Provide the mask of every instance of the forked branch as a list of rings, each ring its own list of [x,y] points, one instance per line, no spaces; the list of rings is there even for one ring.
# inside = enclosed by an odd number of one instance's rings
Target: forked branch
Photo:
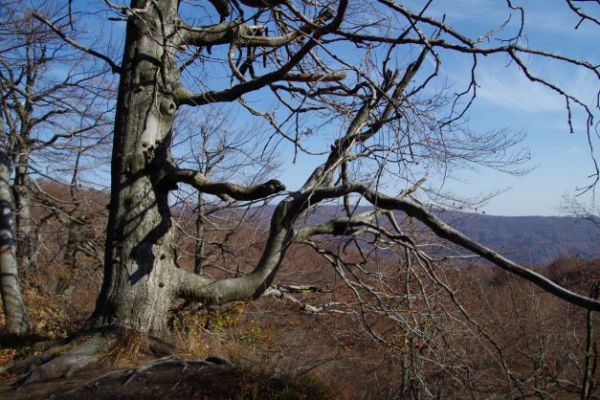
[[[600,310],[600,301],[573,292],[559,285],[542,275],[506,258],[497,252],[470,238],[466,235],[447,224],[423,206],[409,199],[392,197],[372,190],[361,184],[351,184],[329,189],[319,190],[318,196],[323,199],[339,197],[347,193],[359,193],[375,207],[386,210],[396,210],[401,211],[425,224],[439,237],[445,239],[470,251],[500,267],[525,279],[560,298],[577,306],[596,311]]]
[[[327,20],[333,18],[330,23],[314,29],[312,34],[295,54],[291,55],[287,62],[278,69],[249,81],[242,82],[227,89],[219,91],[210,91],[202,93],[193,93],[181,86],[175,91],[175,96],[178,103],[193,106],[197,106],[211,103],[235,101],[245,94],[258,90],[274,82],[287,80],[288,76],[291,72],[293,68],[297,66],[312,49],[319,45],[321,37],[338,29],[342,21],[346,11],[348,0],[341,0],[335,16],[333,16],[328,12],[324,13],[320,18]]]

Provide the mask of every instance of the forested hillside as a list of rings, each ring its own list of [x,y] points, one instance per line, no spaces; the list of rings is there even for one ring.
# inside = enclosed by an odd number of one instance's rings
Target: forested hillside
[[[588,260],[600,257],[600,221],[593,217],[551,216],[500,216],[454,211],[437,210],[438,215],[446,222],[476,240],[518,262],[533,266],[545,266],[562,257],[573,256]],[[343,207],[330,206],[323,207],[316,212],[307,216],[300,224],[321,223],[344,213]],[[272,208],[267,207],[256,216],[258,223],[268,224]],[[412,221],[402,213],[397,213],[397,218],[409,225],[414,222],[423,233],[427,229],[416,221]],[[471,260],[465,259],[458,261],[458,265],[463,264],[470,264],[488,265],[476,258]],[[366,212],[369,208],[360,206],[355,209],[356,213]],[[468,254],[456,247],[452,255]],[[438,250],[438,254],[442,254],[444,250]]]
[[[357,300],[337,279],[334,270],[327,260],[303,246],[295,246],[275,285],[277,289],[256,302],[240,302],[229,306],[205,308],[181,302],[170,321],[178,355],[197,358],[219,355],[245,369],[233,373],[219,372],[239,393],[290,389],[300,397],[306,391],[319,394],[323,398],[393,398],[401,393],[418,393],[419,380],[425,380],[436,397],[462,397],[465,388],[454,379],[468,370],[475,386],[469,389],[476,398],[504,392],[507,378],[517,383],[524,394],[542,390],[555,397],[578,398],[578,381],[585,356],[586,312],[566,304],[494,267],[478,267],[471,258],[462,260],[470,266],[457,267],[456,262],[438,267],[434,275],[424,266],[409,270],[398,266],[389,251],[372,252],[371,257],[378,257],[378,270],[405,284],[394,314],[405,320],[410,331],[399,330],[374,314],[369,316],[371,326],[386,337],[385,347],[378,343],[351,309]],[[34,208],[34,219],[39,222],[36,235],[45,246],[39,250],[36,269],[26,274],[22,282],[26,301],[37,335],[48,338],[60,338],[75,332],[82,327],[92,310],[101,281],[101,261],[93,250],[103,243],[107,193],[79,188],[77,195],[83,205],[78,219],[87,221],[85,225],[64,225],[59,216],[70,208],[54,208],[42,203]],[[219,275],[218,263],[242,271],[256,262],[268,228],[263,222],[270,210],[253,208],[244,213],[235,212],[237,228],[225,240],[219,229],[209,230],[207,237],[206,268]],[[537,268],[542,273],[573,291],[588,292],[600,279],[600,264],[573,256]],[[193,269],[193,216],[181,205],[181,231],[177,249],[180,268]],[[165,367],[134,379],[124,392],[129,395],[162,396],[169,392],[146,393],[142,381],[149,379],[173,380],[177,372]],[[554,229],[576,222],[570,218],[507,218],[453,213],[452,217],[508,221],[518,226],[518,222],[549,221]],[[85,396],[105,396],[123,392],[122,381],[127,378],[126,369],[120,375],[108,376],[95,384],[102,390],[86,392]],[[66,201],[71,195],[66,186],[40,181],[38,197]],[[0,352],[4,365],[23,350],[12,350],[12,339],[3,337],[7,346]],[[423,292],[429,285],[447,285],[458,289],[457,293]],[[127,365],[128,343],[125,348],[116,347],[116,366]],[[86,389],[78,377],[65,385],[77,396]],[[52,386],[32,386],[41,396],[62,389]],[[189,377],[179,390],[192,390],[198,378]],[[326,241],[323,246],[338,250],[343,242]],[[305,380],[274,381],[282,376],[301,377]],[[247,387],[237,387],[240,378],[248,380]],[[361,257],[353,250],[347,250],[347,257]],[[227,221],[222,212],[213,221]],[[362,280],[377,277],[366,272]],[[189,373],[204,374],[190,366]],[[222,398],[228,398],[232,392],[223,392]],[[503,365],[511,370],[507,376]]]

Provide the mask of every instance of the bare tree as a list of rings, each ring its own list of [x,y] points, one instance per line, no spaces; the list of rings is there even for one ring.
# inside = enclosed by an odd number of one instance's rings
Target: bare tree
[[[249,185],[259,182],[276,169],[277,161],[272,151],[263,147],[268,138],[263,127],[257,125],[251,126],[252,136],[243,130],[232,129],[233,121],[224,108],[215,108],[199,114],[182,112],[174,128],[174,138],[173,153],[178,154],[177,161],[179,165],[197,169],[206,177],[216,180],[234,180]],[[215,255],[227,253],[244,258],[235,248],[240,246],[228,244],[229,240],[240,227],[248,225],[250,217],[262,211],[254,204],[246,202],[239,204],[223,201],[216,196],[208,196],[202,192],[189,193],[184,186],[175,194],[178,200],[174,207],[180,207],[182,238],[185,244],[187,238],[193,238],[194,271],[200,275],[206,265],[215,264]],[[195,214],[196,223],[194,229],[190,230],[187,223],[190,213]],[[221,257],[221,268],[228,269],[224,257]],[[178,239],[180,256],[186,251]],[[216,238],[217,232],[227,232],[224,236]]]
[[[543,85],[565,101],[568,121],[572,127],[573,107],[585,114],[588,137],[592,138],[595,108],[546,77],[538,75],[528,66],[527,58],[540,58],[582,70],[598,80],[599,69],[587,61],[525,46],[524,9],[507,2],[506,14],[515,22],[493,27],[482,36],[470,37],[430,11],[431,1],[416,9],[402,2],[382,0],[373,3],[342,0],[328,3],[241,0],[241,4],[213,0],[218,15],[200,14],[203,8],[173,0],[133,0],[129,6],[105,2],[128,23],[121,63],[72,39],[50,18],[36,15],[71,45],[107,62],[120,77],[114,133],[110,202],[102,289],[90,325],[109,330],[130,330],[143,335],[164,336],[170,307],[178,298],[212,305],[260,297],[270,288],[293,242],[309,245],[329,260],[355,297],[361,326],[383,342],[363,310],[370,309],[398,318],[398,314],[381,308],[384,290],[361,278],[362,273],[377,281],[377,274],[360,271],[361,263],[346,263],[313,240],[322,235],[344,236],[359,240],[364,233],[382,237],[404,248],[438,286],[444,289],[466,320],[472,320],[431,264],[432,260],[393,218],[400,211],[423,224],[439,237],[465,249],[571,303],[592,310],[600,310],[600,301],[571,291],[477,243],[435,216],[433,210],[413,198],[427,172],[443,171],[466,162],[506,170],[522,162],[526,155],[509,151],[519,138],[504,131],[472,133],[460,122],[477,95],[478,61],[490,55],[511,61],[530,82]],[[282,140],[288,141],[294,152],[321,155],[321,164],[309,173],[302,187],[289,193],[277,179],[252,185],[209,179],[200,171],[178,167],[171,152],[173,123],[179,108],[235,101],[251,115],[264,118]],[[223,200],[253,201],[278,194],[286,194],[275,208],[263,252],[252,272],[216,280],[177,267],[172,243],[174,232],[168,194],[180,184],[187,184],[202,193],[218,196]],[[467,90],[455,95],[438,94],[431,86],[440,73],[440,62],[448,54],[465,56],[471,63]],[[50,363],[38,377],[76,358],[80,365],[93,360],[108,338],[95,337],[73,352]],[[308,210],[338,198],[344,205],[344,214],[321,223],[299,225]],[[261,100],[254,93],[270,93],[282,110],[261,110]],[[332,139],[321,153],[307,145],[314,134]],[[568,1],[584,23],[598,24],[592,15]],[[371,211],[355,213],[352,202],[371,205]],[[403,190],[390,194],[386,187],[393,178]],[[193,25],[193,18],[216,21],[208,25]],[[512,380],[510,370],[501,362],[507,382]],[[486,332],[474,322],[475,331],[484,336]],[[217,75],[225,66],[226,76]]]
[[[3,183],[12,194],[9,204],[14,204],[15,221],[6,222],[6,228],[14,231],[16,248],[7,248],[7,253],[16,256],[15,264],[25,273],[32,271],[34,264],[33,222],[31,212],[31,176],[42,174],[57,167],[55,154],[74,154],[73,138],[89,149],[108,135],[101,130],[107,120],[102,118],[110,111],[104,89],[94,90],[92,85],[97,84],[104,73],[101,69],[94,70],[91,63],[84,61],[87,55],[71,48],[45,25],[32,16],[30,7],[34,5],[50,14],[55,13],[50,4],[43,3],[31,4],[6,0],[2,2],[2,21],[1,28],[4,40],[0,53],[0,86],[2,97],[1,111],[2,119],[2,151],[7,169]],[[65,23],[60,27],[74,34],[69,24]],[[17,331],[23,331],[29,329],[24,318],[23,324]],[[98,107],[97,103],[103,103],[103,110]],[[52,164],[47,162],[54,157]],[[17,313],[23,315],[24,309]]]
[[[30,328],[29,320],[21,292],[18,276],[17,262],[14,243],[13,224],[12,199],[10,189],[10,174],[12,167],[11,160],[2,152],[2,160],[0,168],[0,199],[2,210],[2,217],[0,221],[2,227],[1,232],[2,249],[0,255],[0,272],[2,275],[1,284],[4,313],[6,320],[6,330],[10,333],[21,334],[27,332]]]

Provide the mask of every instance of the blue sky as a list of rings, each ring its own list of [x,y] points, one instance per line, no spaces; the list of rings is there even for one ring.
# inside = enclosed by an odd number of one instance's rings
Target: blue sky
[[[564,99],[541,85],[532,83],[502,56],[480,58],[477,76],[479,86],[477,99],[467,115],[469,128],[486,131],[505,128],[525,133],[523,144],[531,152],[530,172],[522,176],[514,176],[483,168],[472,169],[466,168],[454,172],[453,178],[437,183],[435,177],[429,178],[429,183],[443,191],[465,197],[477,197],[497,193],[485,205],[478,207],[476,211],[499,215],[554,215],[565,212],[560,209],[565,197],[573,196],[590,183],[588,176],[595,172],[585,132],[585,120],[580,112],[574,111],[574,134],[569,133]],[[526,44],[532,47],[588,60],[600,65],[600,53],[597,46],[600,36],[600,29],[585,22],[576,32],[573,28],[579,21],[567,9],[562,0],[533,0],[513,3],[526,5]],[[459,30],[474,36],[482,35],[491,26],[502,23],[507,17],[506,1],[496,0],[456,0],[451,2],[443,1],[433,2],[430,14],[438,17],[445,12],[447,22]],[[560,85],[592,105],[600,88],[600,82],[591,74],[552,62],[532,58],[527,60],[533,71]],[[461,55],[445,54],[441,75],[455,91],[464,90],[471,60]],[[300,184],[305,171],[317,164],[316,160],[301,157],[297,168],[289,168],[283,174],[284,181]],[[510,23],[503,36],[508,37],[517,29]],[[581,197],[581,201],[589,201],[594,195],[593,191]]]
[[[586,136],[584,131],[585,121],[580,113],[575,113],[575,134],[569,134],[564,100],[544,87],[530,82],[503,56],[490,56],[480,59],[478,74],[478,97],[468,114],[468,125],[471,129],[485,131],[505,128],[526,133],[523,145],[531,151],[530,173],[516,177],[481,168],[456,170],[453,179],[446,180],[443,184],[437,182],[435,177],[430,178],[430,185],[439,185],[440,189],[468,197],[500,192],[484,206],[477,209],[489,214],[512,215],[558,215],[563,197],[577,194],[577,189],[589,183],[587,176],[594,171]],[[567,9],[564,0],[529,0],[512,3],[526,6],[526,44],[532,47],[582,58],[600,65],[600,52],[597,44],[600,38],[600,29],[588,23],[582,24],[577,31],[573,29],[578,20]],[[432,3],[429,14],[438,18],[445,13],[447,23],[472,36],[482,35],[489,27],[501,24],[508,16],[505,0],[437,0]],[[532,70],[552,80],[593,105],[595,95],[600,89],[600,81],[591,75],[547,61],[532,58],[527,60]],[[294,165],[290,147],[282,146],[280,158],[283,162],[280,178],[291,189],[297,188],[321,159],[299,156]],[[445,54],[441,79],[447,81],[452,90],[459,91],[465,89],[465,76],[470,67],[469,60],[462,56]],[[111,23],[114,42],[120,40],[123,22]],[[508,38],[516,29],[514,14],[513,20],[501,35]],[[340,127],[333,126],[323,135],[331,137],[339,133]],[[320,138],[314,143],[325,151],[329,144]],[[238,125],[242,127],[247,123],[241,118]]]
[[[514,215],[550,215],[558,213],[563,196],[572,196],[591,181],[587,178],[594,170],[585,132],[585,121],[580,113],[574,121],[575,134],[569,134],[564,100],[541,85],[531,83],[502,57],[484,59],[479,74],[478,100],[469,112],[470,124],[474,129],[505,127],[525,132],[527,136],[524,144],[530,149],[532,156],[531,165],[534,169],[526,176],[514,177],[487,171],[476,173],[464,172],[464,183],[450,183],[452,191],[476,194],[481,191],[505,190],[481,209],[491,214]],[[600,29],[585,22],[576,32],[573,28],[578,20],[567,10],[563,1],[553,0],[532,0],[526,2],[526,36],[530,46],[589,60],[600,65],[600,53],[597,49],[597,43],[600,38]],[[551,62],[534,59],[529,61],[532,68],[592,104],[600,88],[600,82],[591,74],[565,67]],[[457,1],[448,16],[449,22],[455,20],[457,25],[478,27],[481,15],[492,16],[497,19],[503,18],[498,2],[479,0]],[[453,80],[460,69],[460,62],[445,68],[444,72]],[[472,8],[480,9],[481,13],[468,12]],[[588,192],[587,199],[594,194]]]

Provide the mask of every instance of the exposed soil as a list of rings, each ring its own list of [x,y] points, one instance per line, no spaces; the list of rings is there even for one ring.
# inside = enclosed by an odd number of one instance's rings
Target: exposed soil
[[[218,358],[214,364],[210,358],[206,360],[185,360],[173,359],[137,367],[114,370],[104,367],[91,368],[72,377],[16,387],[16,378],[0,383],[0,398],[4,400],[31,399],[80,400],[161,399],[311,399],[336,398],[337,396],[327,393],[326,389],[306,380],[297,380],[293,382],[287,379],[250,372],[225,363],[221,364]]]

